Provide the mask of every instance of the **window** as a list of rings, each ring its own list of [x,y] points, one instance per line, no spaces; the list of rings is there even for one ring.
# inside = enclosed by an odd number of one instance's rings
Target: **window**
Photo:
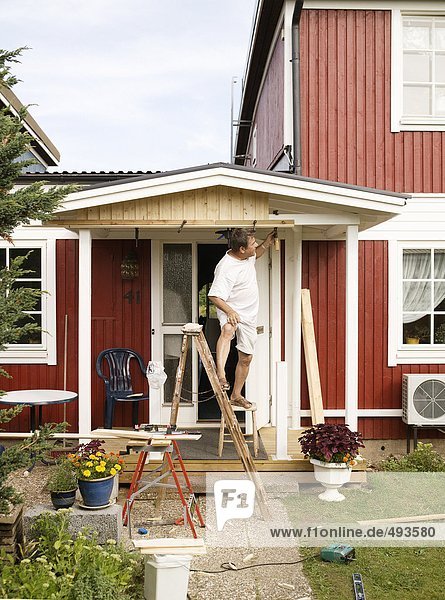
[[[56,364],[55,321],[56,308],[55,299],[55,244],[53,240],[43,241],[30,241],[20,240],[10,244],[0,241],[0,268],[8,267],[13,259],[20,256],[28,256],[21,267],[30,271],[14,283],[14,288],[25,287],[48,292],[43,294],[36,304],[33,311],[29,311],[21,323],[31,320],[36,323],[42,328],[41,332],[28,334],[9,346],[5,351],[0,353],[0,361],[5,364],[18,363],[41,363]]]
[[[429,16],[413,14],[405,14],[394,10],[393,19],[393,53],[392,76],[392,131],[407,130],[445,130],[445,15],[434,14]]]

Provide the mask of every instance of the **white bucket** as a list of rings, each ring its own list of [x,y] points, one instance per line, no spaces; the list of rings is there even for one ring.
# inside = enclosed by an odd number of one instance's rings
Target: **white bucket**
[[[190,564],[192,559],[192,555],[159,555],[155,554],[146,559],[145,566],[144,596],[145,600],[186,600],[187,594],[190,570]]]

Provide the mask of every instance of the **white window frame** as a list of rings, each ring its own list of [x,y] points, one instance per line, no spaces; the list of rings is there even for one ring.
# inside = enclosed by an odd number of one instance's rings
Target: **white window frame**
[[[401,343],[403,328],[403,296],[402,289],[403,267],[403,249],[445,249],[445,242],[438,241],[434,242],[430,241],[399,241],[391,240],[388,244],[388,366],[396,366],[400,364],[445,364],[445,344],[434,348],[430,345],[422,344],[416,344],[410,345]]]
[[[403,18],[408,16],[417,17],[432,17],[436,16],[445,18],[445,11],[438,10],[431,7],[431,2],[425,2],[425,7],[419,5],[419,10],[404,10],[393,8],[392,13],[391,44],[391,132],[410,131],[445,131],[445,117],[417,117],[404,118],[403,113]]]
[[[22,345],[9,345],[5,351],[0,352],[0,364],[40,364],[57,365],[56,332],[56,239],[39,240],[15,239],[13,248],[41,249],[42,271],[41,276],[42,290],[46,292],[41,298],[42,308],[42,343],[30,346]],[[6,241],[0,241],[0,248],[11,247]]]

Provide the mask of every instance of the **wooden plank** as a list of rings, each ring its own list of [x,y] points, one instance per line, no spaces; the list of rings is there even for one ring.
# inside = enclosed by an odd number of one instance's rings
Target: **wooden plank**
[[[112,218],[109,212],[103,218],[97,220],[77,219],[66,219],[63,213],[63,219],[54,219],[50,222],[46,222],[44,226],[53,227],[58,227],[63,226],[68,227],[72,226],[78,228],[86,227],[91,229],[98,228],[120,227],[124,226],[146,228],[151,228],[155,227],[164,228],[177,228],[182,224],[182,219],[175,219],[171,218],[171,210],[167,210],[163,201],[160,206],[163,208],[159,219],[141,220],[133,219],[129,220]],[[186,228],[225,227],[230,226],[235,227],[245,227],[253,224],[253,218],[247,218],[241,219],[237,214],[236,218],[228,219],[187,219]],[[263,219],[257,221],[256,228],[294,228],[294,222],[289,220],[269,220]],[[108,210],[111,205],[106,205],[106,207],[100,207]]]
[[[310,404],[312,424],[324,423],[323,404],[321,387],[314,327],[310,295],[310,291],[304,288],[301,292],[302,313],[301,318],[307,377],[309,393]]]
[[[184,333],[182,342],[181,353],[176,372],[175,386],[173,396],[171,408],[170,419],[170,425],[177,425],[177,418],[179,407],[181,392],[187,356],[188,348],[188,335]]]
[[[201,538],[156,538],[154,539],[136,539],[132,540],[135,548],[151,548],[155,547],[160,548],[200,548],[205,547],[204,540]]]

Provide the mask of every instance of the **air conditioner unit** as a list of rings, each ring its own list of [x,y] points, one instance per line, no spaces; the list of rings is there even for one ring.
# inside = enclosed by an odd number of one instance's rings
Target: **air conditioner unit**
[[[445,374],[404,374],[402,385],[402,420],[409,425],[430,425],[445,426]]]

